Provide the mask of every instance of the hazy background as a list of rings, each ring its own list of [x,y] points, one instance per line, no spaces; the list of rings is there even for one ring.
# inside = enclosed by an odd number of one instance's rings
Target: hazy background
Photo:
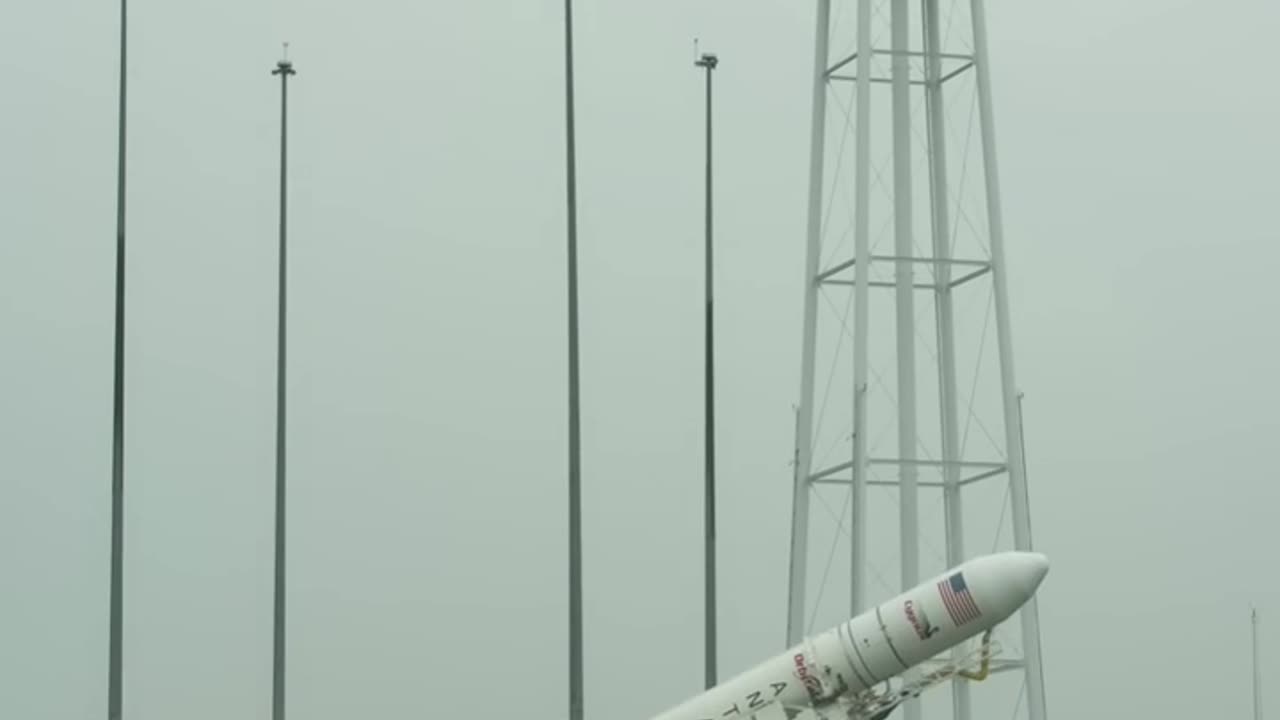
[[[561,3],[544,1],[303,3],[197,2],[131,5],[126,590],[126,717],[137,720],[269,717],[278,83],[269,73],[286,38],[300,73],[291,81],[290,714],[298,718],[491,716],[564,717],[566,707],[563,113]],[[1280,23],[1273,1],[988,3],[1016,350],[1025,406],[1036,543],[1055,563],[1040,597],[1050,714],[1054,717],[1238,717],[1248,710],[1248,604],[1264,611],[1264,673],[1280,668],[1280,580],[1274,572],[1280,293],[1276,293],[1280,98],[1270,46]],[[798,379],[813,14],[812,2],[577,3],[585,481],[587,713],[596,720],[645,719],[701,687],[701,73],[693,68],[692,37],[717,54],[718,315],[723,673],[738,672],[783,646],[792,419]],[[105,715],[118,7],[72,0],[5,5],[0,25],[0,578],[0,717],[67,720]]]

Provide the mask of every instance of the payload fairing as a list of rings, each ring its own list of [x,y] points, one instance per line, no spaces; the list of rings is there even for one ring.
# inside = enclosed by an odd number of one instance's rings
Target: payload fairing
[[[1048,560],[1039,553],[1007,552],[976,558],[932,579],[713,688],[660,715],[653,720],[744,720],[775,715],[789,719],[808,709],[818,717],[876,720],[887,716],[902,701],[917,694],[927,683],[904,684],[897,692],[886,693],[876,688],[923,666],[930,659],[994,627],[1015,613],[1032,597],[1048,571]]]

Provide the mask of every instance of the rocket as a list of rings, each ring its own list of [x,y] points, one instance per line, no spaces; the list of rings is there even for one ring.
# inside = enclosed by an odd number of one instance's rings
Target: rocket
[[[990,632],[1030,600],[1049,570],[1048,560],[1042,553],[1006,552],[975,558],[825,632],[805,640],[789,650],[710,689],[657,716],[656,720],[791,720],[797,716],[859,720],[883,720],[900,703],[919,694],[925,687],[957,675],[975,677],[953,663],[942,663],[930,673],[930,660],[985,632],[979,654],[984,669],[989,658]]]

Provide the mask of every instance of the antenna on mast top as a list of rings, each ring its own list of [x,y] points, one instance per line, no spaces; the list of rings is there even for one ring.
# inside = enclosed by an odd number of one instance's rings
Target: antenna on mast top
[[[282,42],[282,58],[278,61],[277,66],[272,74],[282,74],[291,75],[296,73],[292,68],[292,64],[288,57],[289,42]]]

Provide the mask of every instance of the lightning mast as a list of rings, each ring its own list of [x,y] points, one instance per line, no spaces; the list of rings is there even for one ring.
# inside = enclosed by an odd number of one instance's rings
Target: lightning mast
[[[704,608],[705,628],[704,651],[704,683],[708,690],[717,684],[716,545],[714,379],[713,244],[712,77],[719,60],[715,54],[703,53],[695,62],[695,66],[705,69],[706,91],[705,132],[705,220],[704,291],[705,295],[704,380],[705,388],[704,471]]]
[[[271,74],[280,76],[281,84],[278,276],[276,464],[275,547],[273,622],[273,691],[272,720],[284,720],[286,707],[286,537],[287,508],[286,503],[286,415],[287,284],[287,78],[297,73],[288,59],[286,43],[285,54]]]
[[[569,664],[569,684],[568,711],[569,720],[582,720],[584,712],[582,577],[580,400],[580,378],[578,287],[578,262],[575,119],[572,0],[564,0],[564,39],[566,126],[566,207],[567,227],[566,248],[567,268],[568,388],[568,468]]]
[[[116,241],[116,274],[114,332],[113,413],[109,614],[108,720],[121,720],[123,706],[123,589],[124,455],[125,352],[126,186],[126,156],[127,22],[127,0],[120,0],[118,159]]]

